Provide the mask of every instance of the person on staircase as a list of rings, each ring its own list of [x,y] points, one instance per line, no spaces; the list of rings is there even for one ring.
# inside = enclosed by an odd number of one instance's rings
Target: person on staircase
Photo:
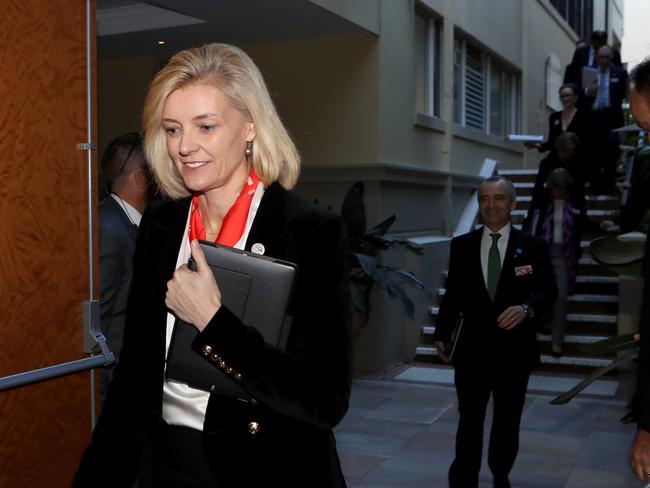
[[[539,169],[536,177],[531,200],[522,228],[526,232],[530,232],[536,228],[540,221],[539,216],[545,208],[547,199],[547,193],[545,185],[551,172],[557,168],[565,168],[571,176],[572,182],[570,192],[575,200],[581,202],[579,206],[584,206],[584,190],[587,174],[586,166],[584,162],[583,153],[580,149],[580,140],[574,132],[565,132],[557,136],[554,145],[556,150],[540,162]]]
[[[534,148],[541,152],[550,151],[548,156],[552,156],[556,152],[555,143],[557,138],[562,134],[569,132],[576,134],[580,141],[588,141],[591,132],[590,123],[590,118],[588,113],[577,108],[578,94],[577,86],[572,83],[564,83],[559,90],[559,96],[563,109],[549,114],[549,127],[547,140],[541,143],[526,142],[524,145],[530,149]],[[586,143],[585,147],[580,149],[586,149]]]
[[[595,193],[616,194],[615,180],[617,175],[617,165],[620,154],[618,133],[612,131],[625,125],[622,104],[627,97],[628,85],[628,71],[612,63],[614,52],[610,46],[604,45],[597,51],[597,72],[594,82],[584,88],[584,96],[579,99],[578,106],[588,110],[592,120],[595,162],[592,166],[591,182]]]
[[[540,213],[535,226],[530,230],[533,235],[540,236],[547,242],[551,261],[557,280],[558,294],[550,319],[550,328],[552,336],[552,355],[557,358],[562,356],[567,324],[567,308],[568,296],[572,293],[576,283],[577,265],[581,255],[580,243],[583,231],[599,232],[607,227],[600,226],[588,217],[585,205],[584,195],[570,191],[575,187],[572,176],[567,169],[560,167],[550,172],[546,184],[546,191],[543,201],[539,203]]]

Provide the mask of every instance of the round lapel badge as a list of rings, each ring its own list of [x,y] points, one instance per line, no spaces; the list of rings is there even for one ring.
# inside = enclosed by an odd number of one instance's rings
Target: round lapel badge
[[[260,255],[264,255],[265,251],[265,248],[263,244],[259,243],[254,243],[251,248],[252,253],[258,254]]]

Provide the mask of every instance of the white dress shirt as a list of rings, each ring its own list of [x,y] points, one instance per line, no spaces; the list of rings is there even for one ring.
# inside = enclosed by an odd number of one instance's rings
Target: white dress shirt
[[[111,196],[125,212],[128,218],[135,226],[139,227],[142,216],[140,212],[131,205],[116,194],[111,192]]]
[[[610,75],[610,68],[603,72],[599,69],[597,72],[598,87],[595,94],[595,100],[592,107],[592,110],[597,110],[605,108],[612,106],[611,105],[609,97]],[[600,99],[600,94],[602,90],[603,96],[603,100]],[[601,75],[602,77],[602,84],[601,81]]]
[[[209,397],[209,392],[191,387],[185,383],[166,378],[163,387],[163,401],[162,418],[168,425],[186,426],[202,432]],[[238,249],[244,249],[254,219],[264,193],[264,187],[262,181],[260,181],[252,200],[243,234],[234,247]],[[176,269],[187,262],[191,256],[191,251],[189,239],[189,225],[192,206],[190,205],[185,230],[177,260]],[[166,330],[166,354],[168,353],[176,317],[168,312]]]
[[[486,287],[487,287],[488,273],[488,266],[489,252],[492,245],[492,238],[489,234],[495,233],[484,225],[481,241],[481,246],[480,253],[482,271]],[[497,247],[499,251],[502,267],[504,261],[512,224],[509,223],[497,231],[501,236],[497,242]]]

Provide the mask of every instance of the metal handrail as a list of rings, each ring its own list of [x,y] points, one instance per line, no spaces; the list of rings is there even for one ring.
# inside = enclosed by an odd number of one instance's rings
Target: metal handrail
[[[107,366],[115,362],[114,354],[109,350],[105,337],[100,333],[95,339],[102,353],[86,358],[25,372],[20,373],[0,378],[0,391],[8,390],[41,382],[94,368]]]

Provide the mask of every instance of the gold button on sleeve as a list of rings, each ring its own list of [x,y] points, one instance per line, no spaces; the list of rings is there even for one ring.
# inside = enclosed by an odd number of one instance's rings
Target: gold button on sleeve
[[[260,429],[260,424],[254,421],[252,421],[248,423],[248,431],[251,435],[255,435],[259,433]]]

